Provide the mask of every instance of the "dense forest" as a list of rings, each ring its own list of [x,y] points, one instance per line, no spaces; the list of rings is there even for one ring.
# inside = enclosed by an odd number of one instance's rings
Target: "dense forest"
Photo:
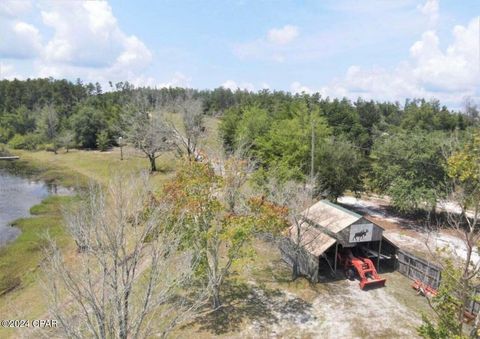
[[[241,90],[233,91],[221,87],[213,90],[189,90],[181,88],[137,88],[128,83],[110,84],[106,91],[98,84],[49,79],[0,80],[0,142],[14,149],[43,150],[56,151],[61,147],[105,150],[118,144],[120,136],[136,147],[131,130],[136,128],[139,135],[153,122],[148,113],[142,124],[131,122],[140,113],[153,112],[163,107],[171,107],[173,114],[178,107],[167,105],[189,95],[200,105],[201,114],[218,117],[220,121],[220,135],[226,153],[240,150],[256,161],[255,182],[261,185],[273,177],[281,181],[314,181],[317,194],[335,199],[347,191],[359,192],[366,190],[391,196],[395,206],[404,211],[425,207],[434,207],[438,199],[446,195],[448,189],[445,185],[446,160],[451,153],[471,138],[478,122],[478,109],[472,104],[463,112],[453,112],[436,100],[413,99],[400,103],[357,100],[323,98],[318,94],[293,94],[285,92],[264,90],[256,93]]]

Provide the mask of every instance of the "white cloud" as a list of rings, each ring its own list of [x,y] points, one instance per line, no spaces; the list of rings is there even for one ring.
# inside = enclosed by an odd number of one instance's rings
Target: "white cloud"
[[[136,86],[148,87],[155,88],[174,87],[191,88],[191,77],[189,77],[180,72],[176,71],[173,75],[168,81],[160,82],[156,79],[152,77],[144,76],[142,75],[134,78],[129,81],[132,84]]]
[[[14,78],[21,79],[22,79],[22,76],[15,72],[15,69],[13,65],[1,62],[0,63],[0,79],[4,79],[13,80]]]
[[[430,25],[433,26],[437,23],[439,15],[439,1],[437,0],[426,0],[426,2],[422,5],[418,5],[417,7],[423,15],[424,14],[428,18],[429,22]]]
[[[297,81],[295,81],[291,84],[290,88],[291,92],[297,94],[305,93],[309,94],[314,92],[312,89],[304,85]]]
[[[132,81],[142,77],[142,73],[150,64],[152,60],[152,53],[144,43],[136,36],[126,34],[120,27],[107,1],[86,1],[41,2],[36,5],[40,11],[34,13],[39,16],[43,25],[36,26],[19,19],[30,11],[32,7],[28,2],[12,1],[0,3],[0,16],[7,18],[0,21],[0,27],[6,38],[0,40],[0,57],[13,59],[28,58],[33,58],[33,73],[27,76],[54,77],[75,79],[79,77],[86,81],[105,83],[110,80],[115,81]],[[51,28],[53,34],[48,39],[40,33],[45,31],[45,27]]]
[[[478,49],[471,46],[478,46],[478,34],[480,27],[480,16],[472,20],[465,26],[455,26],[452,31],[453,41],[446,49],[441,49],[440,40],[435,31],[429,30],[423,33],[421,39],[415,42],[410,49],[410,58],[400,63],[392,69],[375,68],[365,69],[355,66],[351,66],[342,79],[337,79],[327,86],[323,87],[319,90],[323,95],[338,96],[342,94],[353,99],[360,96],[364,98],[398,100],[416,97],[435,98],[439,99],[444,103],[456,105],[466,96],[480,97],[480,63]]]
[[[282,28],[278,28],[280,29],[274,28],[270,29],[267,34],[267,40],[272,43],[274,44],[278,44],[282,45],[287,44],[294,40],[299,34],[299,30],[298,27],[291,25],[286,25]]]
[[[18,19],[21,16],[26,14],[31,11],[32,5],[30,1],[25,1],[5,0],[0,2],[0,30],[1,34],[0,41],[0,57],[7,59],[22,59],[34,57],[40,52],[42,44],[41,36],[38,29],[33,25]]]
[[[40,13],[45,25],[54,28],[53,38],[47,43],[44,53],[45,61],[51,63],[66,63],[73,66],[86,67],[112,68],[112,72],[124,67],[141,68],[149,64],[152,57],[151,53],[145,45],[136,37],[126,35],[120,28],[108,3],[99,1],[91,2],[56,2]]]
[[[251,83],[247,82],[237,83],[236,81],[232,80],[227,80],[220,86],[223,87],[226,89],[229,89],[233,91],[235,91],[239,89],[242,90],[253,91],[255,90],[255,86]]]
[[[32,25],[22,21],[7,19],[0,21],[0,29],[3,33],[0,42],[0,57],[5,58],[29,58],[37,56],[40,52],[42,47],[42,41],[41,36],[37,28]]]
[[[261,83],[260,87],[262,88],[260,89],[269,90],[271,89],[271,87],[268,83],[264,82],[262,83]]]
[[[32,5],[31,1],[26,0],[22,1],[16,0],[2,0],[0,3],[0,17],[14,18],[31,10],[32,9]]]
[[[299,36],[299,31],[298,27],[291,25],[286,25],[281,28],[272,28],[267,32],[266,36],[249,42],[235,44],[233,47],[233,53],[238,57],[243,59],[250,58],[261,59],[278,62],[280,63],[286,61],[286,55],[291,53],[293,48],[289,45]]]

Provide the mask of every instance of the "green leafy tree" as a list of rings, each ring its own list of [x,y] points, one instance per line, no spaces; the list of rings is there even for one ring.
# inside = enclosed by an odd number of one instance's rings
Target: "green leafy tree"
[[[467,338],[462,331],[463,311],[461,307],[461,301],[458,297],[459,280],[462,272],[448,259],[442,270],[442,280],[437,295],[432,298],[430,304],[436,316],[435,322],[425,315],[422,315],[423,324],[418,328],[418,332],[423,338],[436,339],[456,339]],[[462,317],[461,321],[458,321],[458,314],[460,313]]]
[[[65,130],[59,135],[58,140],[58,142],[60,147],[64,147],[66,151],[67,154],[71,148],[75,147],[75,134],[70,130]]]
[[[242,117],[238,124],[235,135],[235,146],[240,145],[249,145],[253,149],[257,149],[257,142],[258,138],[266,133],[269,129],[271,125],[271,120],[269,116],[267,111],[256,106],[252,106],[245,109],[243,113]]]
[[[224,149],[228,152],[232,152],[235,148],[235,143],[238,124],[241,118],[238,107],[234,107],[236,108],[231,108],[227,110],[221,120],[219,127],[219,133],[221,138],[223,142]]]
[[[443,263],[442,280],[438,296],[434,298],[432,304],[436,317],[436,322],[424,317],[424,323],[419,330],[424,337],[431,338],[461,338],[466,337],[465,333],[464,318],[473,294],[473,289],[478,283],[478,277],[480,273],[480,263],[474,260],[474,252],[478,250],[480,243],[480,186],[479,182],[480,174],[480,134],[478,130],[468,141],[448,158],[447,172],[453,188],[449,196],[449,200],[457,204],[461,209],[460,213],[447,212],[447,226],[464,243],[465,255],[454,262],[449,258],[438,257]],[[471,338],[480,338],[480,317],[478,313],[469,333]]]
[[[317,149],[315,160],[316,162],[315,171],[317,183],[317,192],[328,197],[330,199],[336,201],[338,197],[342,196],[346,190],[350,190],[356,192],[363,190],[362,173],[365,163],[362,154],[349,142],[345,140],[341,140],[330,138],[321,143]]]
[[[17,134],[9,141],[8,146],[14,149],[36,150],[38,146],[41,142],[41,138],[38,134],[30,133],[29,134],[23,135]]]
[[[330,133],[325,121],[322,117],[317,116],[315,121],[311,121],[306,112],[291,119],[278,120],[274,122],[268,132],[263,135],[259,136],[256,142],[257,148],[255,154],[260,160],[265,168],[268,175],[274,175],[283,181],[292,179],[299,180],[304,180],[305,176],[309,174],[312,142],[312,131],[314,146],[319,147]],[[269,169],[275,169],[273,173],[269,173]]]
[[[232,203],[231,199],[238,199],[239,195],[232,196],[229,185],[237,185],[236,181],[224,180],[215,174],[209,163],[187,162],[179,170],[175,178],[166,188],[166,194],[173,205],[172,214],[172,221],[181,219],[185,231],[184,246],[193,249],[200,264],[197,273],[198,279],[207,287],[211,301],[212,308],[215,310],[222,306],[221,298],[222,288],[234,265],[239,263],[252,255],[251,241],[255,231],[259,230],[260,226],[258,222],[262,218],[257,218],[251,211],[233,208],[239,205],[236,201]],[[257,204],[253,203],[257,207],[256,211],[260,211]]]
[[[74,131],[77,144],[85,148],[92,148],[92,149],[97,147],[97,135],[103,130],[107,127],[107,123],[104,118],[101,111],[91,106],[82,106],[75,115],[72,116],[72,128]]]
[[[400,132],[393,134],[384,134],[376,139],[371,155],[372,165],[372,187],[379,192],[390,196],[395,207],[404,212],[408,212],[422,207],[434,209],[438,200],[446,196],[446,177],[445,162],[443,152],[447,139],[444,134],[434,133],[427,133],[417,129],[410,132]]]

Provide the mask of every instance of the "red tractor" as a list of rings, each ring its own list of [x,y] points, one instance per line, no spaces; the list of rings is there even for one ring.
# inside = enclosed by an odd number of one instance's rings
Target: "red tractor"
[[[344,253],[338,254],[338,259],[340,263],[343,267],[345,271],[347,278],[353,280],[355,276],[355,270],[360,278],[360,288],[363,289],[367,287],[382,287],[385,285],[386,279],[380,277],[377,272],[371,259],[363,257],[357,257],[353,255],[350,249],[346,249],[342,252]]]

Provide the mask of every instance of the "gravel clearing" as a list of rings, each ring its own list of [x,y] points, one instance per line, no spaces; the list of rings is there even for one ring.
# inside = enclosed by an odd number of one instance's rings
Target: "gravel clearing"
[[[299,300],[294,293],[283,293],[274,298],[268,297],[259,289],[255,289],[255,293],[250,296],[267,305],[274,317],[274,321],[253,321],[238,337],[247,338],[392,338],[417,338],[416,329],[421,322],[418,313],[397,300],[392,294],[393,287],[388,286],[366,291],[361,290],[357,281],[342,280],[326,284],[326,290],[313,299],[309,306],[301,309],[289,308],[289,304],[295,305]],[[409,286],[405,286],[406,290],[410,291]]]
[[[332,287],[337,290],[336,292],[315,300],[313,304],[316,313],[323,315],[323,320],[315,330],[315,337],[322,338],[355,338],[406,337],[411,338],[416,336],[415,328],[420,324],[418,315],[406,307],[390,294],[388,286],[367,291],[361,290],[358,285],[358,281],[343,280],[335,283]]]

